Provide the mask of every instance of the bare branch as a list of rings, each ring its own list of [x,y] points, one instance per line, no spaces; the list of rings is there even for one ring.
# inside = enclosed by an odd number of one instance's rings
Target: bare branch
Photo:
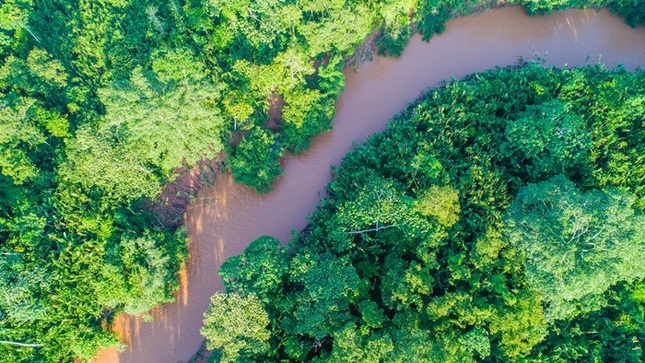
[[[18,342],[6,341],[0,340],[0,344],[4,344],[21,346],[26,347],[41,347],[44,345],[40,344],[36,344],[22,343]]]
[[[396,227],[395,225],[388,225],[386,226],[378,226],[374,228],[356,231],[352,231],[346,232],[349,234],[358,234],[370,232],[377,232],[380,230]]]

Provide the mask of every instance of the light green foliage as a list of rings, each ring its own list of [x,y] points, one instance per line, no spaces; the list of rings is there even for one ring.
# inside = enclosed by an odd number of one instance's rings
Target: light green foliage
[[[543,340],[547,332],[547,323],[543,308],[540,303],[541,301],[540,296],[529,292],[524,292],[516,294],[506,302],[508,305],[501,313],[493,318],[490,327],[491,334],[497,334],[501,335],[500,348],[506,357],[512,358],[521,357],[528,355],[533,347]]]
[[[220,362],[234,362],[243,357],[254,354],[260,354],[269,349],[268,340],[271,336],[266,328],[269,323],[269,318],[255,295],[241,295],[234,293],[222,293],[218,292],[212,297],[209,311],[205,313],[204,325],[201,330],[202,335],[207,338],[207,348],[212,349],[222,349],[222,354]]]
[[[16,0],[9,0],[4,2],[0,7],[0,29],[15,30],[25,26],[27,20],[29,8],[32,4],[32,1]]]
[[[467,349],[476,352],[479,358],[483,359],[487,358],[490,354],[490,342],[487,331],[483,329],[479,328],[475,328],[462,336],[459,340],[459,343]]]
[[[529,185],[521,190],[509,212],[508,235],[509,241],[523,251],[526,257],[525,274],[528,284],[540,294],[544,302],[548,304],[547,319],[551,320],[567,318],[578,313],[597,309],[602,302],[601,295],[617,282],[643,279],[645,269],[645,218],[633,209],[634,197],[614,190],[580,192],[573,184],[561,175],[542,183]]]
[[[240,32],[253,46],[257,47],[262,44],[269,45],[275,42],[277,37],[286,35],[291,32],[292,34],[294,28],[300,21],[302,14],[297,5],[287,2],[272,0],[251,1],[247,0],[226,1],[218,0],[210,0],[209,3],[219,12],[219,16],[225,19],[235,31]]]
[[[99,132],[107,137],[122,137],[126,143],[133,144],[149,163],[159,167],[164,174],[170,174],[174,168],[182,166],[182,162],[192,165],[198,160],[212,158],[223,149],[220,139],[220,134],[224,120],[215,106],[218,95],[217,89],[208,84],[199,84],[203,76],[198,67],[186,52],[168,54],[168,59],[161,58],[152,65],[159,70],[154,74],[146,74],[142,69],[136,68],[129,82],[115,84],[110,88],[100,90],[101,98],[106,108],[106,119],[101,125]],[[165,65],[173,64],[172,68]]]
[[[458,221],[460,209],[458,191],[450,186],[440,187],[433,185],[417,202],[416,207],[423,215],[436,217],[438,223],[446,227],[450,227]]]
[[[42,82],[51,84],[62,88],[66,85],[68,76],[61,62],[55,59],[45,50],[36,48],[30,52],[27,58],[27,65],[32,74]]]
[[[402,222],[408,215],[412,209],[410,205],[394,187],[391,181],[376,178],[370,180],[368,184],[362,187],[355,200],[348,201],[338,207],[340,220],[345,221],[349,229],[348,233],[363,233],[368,231],[372,231],[376,232],[382,229],[394,227],[399,227]]]
[[[171,272],[170,257],[163,253],[158,244],[165,239],[161,236],[147,233],[140,237],[133,238],[129,236],[123,236],[120,242],[114,245],[107,254],[108,263],[103,266],[103,279],[97,281],[97,286],[99,302],[110,309],[123,304],[123,309],[127,314],[139,315],[147,312],[156,305],[170,301],[166,283],[172,279]]]
[[[98,128],[90,127],[82,128],[68,146],[68,162],[62,166],[60,173],[66,182],[77,183],[86,187],[98,186],[115,198],[131,199],[146,196],[154,197],[158,194],[163,177],[168,178],[175,169],[185,164],[191,165],[202,159],[214,158],[223,148],[220,135],[224,121],[215,106],[218,91],[210,85],[199,83],[204,77],[199,66],[186,51],[176,51],[160,57],[152,64],[157,73],[144,72],[141,68],[136,68],[129,81],[115,83],[112,87],[98,90],[108,112]]]
[[[160,191],[160,178],[146,162],[143,154],[139,152],[135,145],[121,144],[115,145],[94,130],[89,127],[83,127],[77,130],[75,138],[68,142],[67,151],[68,160],[61,167],[58,172],[62,182],[80,185],[88,189],[98,187],[109,197],[131,200],[143,196],[156,196]]]
[[[22,31],[26,30],[29,31],[27,27],[29,13],[34,3],[30,0],[7,0],[0,4],[0,60],[15,44],[15,38],[19,38]]]
[[[334,335],[334,345],[332,353],[328,360],[335,362],[343,362],[350,363],[355,362],[378,363],[384,361],[389,353],[393,350],[392,340],[388,335],[383,336],[376,334],[367,336],[359,331],[354,324],[350,323]]]
[[[374,20],[373,15],[367,5],[361,2],[346,2],[342,0],[327,0],[323,1],[307,0],[300,3],[302,11],[308,15],[297,26],[298,31],[305,39],[309,56],[314,57],[330,51],[336,54],[347,54],[351,52],[353,47],[372,32]]]
[[[46,142],[45,136],[32,119],[37,107],[35,99],[20,99],[15,101],[10,99],[0,99],[0,168],[3,175],[12,179],[14,184],[22,184],[27,180],[35,178],[38,174],[38,168],[30,158],[29,154],[34,152]]]
[[[0,288],[0,312],[2,318],[13,322],[24,323],[29,323],[42,318],[46,315],[49,307],[44,305],[41,300],[41,295],[46,294],[49,289],[48,274],[44,268],[35,266],[30,266],[23,261],[20,253],[4,254],[0,260],[0,280],[4,282]]]
[[[299,47],[291,46],[284,51],[277,54],[271,66],[270,71],[275,79],[273,86],[282,92],[287,93],[291,90],[300,86],[304,83],[305,77],[314,73],[314,68],[309,59]]]

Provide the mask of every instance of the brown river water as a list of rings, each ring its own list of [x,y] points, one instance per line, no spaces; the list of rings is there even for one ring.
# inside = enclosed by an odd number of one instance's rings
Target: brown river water
[[[549,64],[574,66],[601,61],[611,67],[618,61],[629,69],[645,65],[645,27],[629,28],[621,18],[610,15],[606,10],[572,10],[541,17],[527,17],[521,7],[508,7],[449,21],[443,34],[424,44],[416,35],[399,59],[377,57],[373,62],[362,65],[359,73],[348,70],[346,87],[337,104],[337,113],[333,123],[334,130],[318,136],[309,151],[297,157],[287,156],[281,161],[285,172],[278,180],[272,193],[260,196],[249,189],[233,183],[230,175],[221,175],[212,187],[203,189],[185,214],[185,223],[188,229],[190,253],[175,302],[153,310],[154,322],[148,322],[129,316],[118,317],[114,327],[129,347],[121,354],[114,349],[100,351],[94,363],[188,362],[199,349],[203,341],[199,331],[212,294],[223,287],[217,272],[220,266],[228,257],[240,254],[251,241],[263,235],[275,236],[285,243],[290,239],[291,231],[303,229],[307,223],[306,217],[315,209],[330,178],[330,165],[339,165],[346,152],[352,149],[354,142],[362,142],[373,133],[384,130],[391,116],[419,97],[423,90],[451,77],[459,78],[473,72],[516,63],[519,57],[532,60],[535,54],[546,55]]]

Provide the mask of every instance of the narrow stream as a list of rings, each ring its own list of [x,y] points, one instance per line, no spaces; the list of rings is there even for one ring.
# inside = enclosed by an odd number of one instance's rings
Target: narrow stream
[[[536,53],[547,57],[548,63],[558,66],[602,62],[612,67],[618,61],[629,69],[645,65],[645,27],[629,28],[621,18],[613,16],[605,10],[566,11],[543,17],[527,17],[521,7],[508,7],[448,22],[445,33],[424,44],[416,35],[399,59],[377,58],[372,62],[362,65],[360,72],[346,71],[347,85],[337,104],[337,113],[333,124],[334,130],[317,137],[309,151],[298,157],[288,156],[282,162],[285,172],[270,195],[259,196],[247,188],[234,184],[229,175],[221,176],[212,187],[202,191],[187,212],[185,218],[190,238],[189,248],[190,254],[175,302],[153,311],[154,321],[150,323],[128,316],[118,317],[115,328],[130,347],[120,354],[114,349],[101,351],[93,362],[174,363],[188,361],[198,350],[203,340],[199,332],[211,295],[223,285],[216,271],[228,257],[240,254],[251,241],[263,235],[274,235],[286,244],[293,230],[300,230],[307,225],[306,217],[313,211],[330,179],[330,165],[339,165],[346,152],[375,132],[385,129],[391,116],[416,99],[424,89],[446,79],[461,77],[473,72],[516,63],[519,57],[532,59]]]

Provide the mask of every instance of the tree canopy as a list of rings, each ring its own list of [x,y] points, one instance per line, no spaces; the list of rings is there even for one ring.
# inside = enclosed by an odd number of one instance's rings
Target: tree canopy
[[[609,71],[599,66],[570,69],[545,68],[535,64],[522,65],[475,74],[432,89],[390,122],[390,127],[347,155],[327,189],[328,193],[310,219],[310,224],[285,247],[269,236],[252,242],[242,255],[229,259],[219,271],[230,296],[253,294],[268,317],[267,350],[241,353],[238,361],[387,362],[483,362],[642,361],[644,338],[643,262],[645,250],[645,228],[642,151],[643,133],[623,131],[640,129],[645,109],[639,101],[645,93],[645,72]],[[215,320],[219,309],[214,307],[205,315],[207,323]],[[226,352],[226,346],[210,346]]]
[[[490,3],[477,0],[406,1],[180,0],[5,0],[0,3],[0,286],[0,342],[0,356],[14,362],[89,360],[98,348],[118,344],[115,335],[106,330],[119,312],[143,314],[152,307],[170,300],[185,253],[185,233],[150,211],[163,186],[202,159],[223,159],[236,180],[264,193],[271,190],[272,181],[281,174],[279,159],[286,152],[298,153],[307,148],[316,134],[330,129],[336,101],[344,86],[344,66],[368,36],[374,33],[380,53],[399,54],[415,30],[427,39],[442,30],[445,19],[487,8]],[[525,171],[540,177],[551,164],[561,165],[561,174],[574,167],[549,151],[555,147],[577,156],[582,148],[589,151],[578,166],[594,176],[580,185],[618,185],[637,195],[633,207],[642,209],[642,186],[617,182],[626,175],[636,181],[643,173],[624,164],[644,151],[626,148],[612,152],[616,140],[639,138],[639,134],[585,134],[576,113],[583,105],[553,103],[522,110],[525,124],[509,131],[509,137],[521,138],[523,132],[541,132],[545,137],[569,126],[558,145],[544,144],[538,152],[515,145],[514,161],[529,156],[535,168]],[[415,215],[414,223],[375,213],[360,213],[348,203],[347,210],[356,220],[338,222],[355,237],[371,235],[361,229],[391,231],[406,227],[413,233],[429,228],[423,219],[434,216],[447,225],[463,210],[455,207],[455,189],[459,199],[467,197],[458,186],[439,185],[443,201],[434,197],[379,201],[383,206]],[[633,25],[643,23],[642,1],[605,0],[592,2],[515,0],[536,13],[566,7],[607,6]],[[438,173],[439,163],[420,146],[415,151],[415,166],[402,171],[417,178],[411,184],[428,187],[424,178]],[[628,124],[643,103],[641,98],[631,97],[612,109],[614,119]],[[373,346],[375,357],[390,352],[388,336],[371,339],[355,338]],[[382,179],[391,198],[399,198],[401,185]],[[343,261],[344,281],[355,280],[348,263]],[[585,157],[609,168],[588,169]],[[444,215],[431,205],[450,206],[451,212]],[[379,198],[364,191],[363,202]],[[567,92],[580,92],[580,85],[573,83]],[[335,236],[351,247],[354,239]],[[599,140],[589,149],[589,139]],[[270,101],[284,99],[284,106]]]

